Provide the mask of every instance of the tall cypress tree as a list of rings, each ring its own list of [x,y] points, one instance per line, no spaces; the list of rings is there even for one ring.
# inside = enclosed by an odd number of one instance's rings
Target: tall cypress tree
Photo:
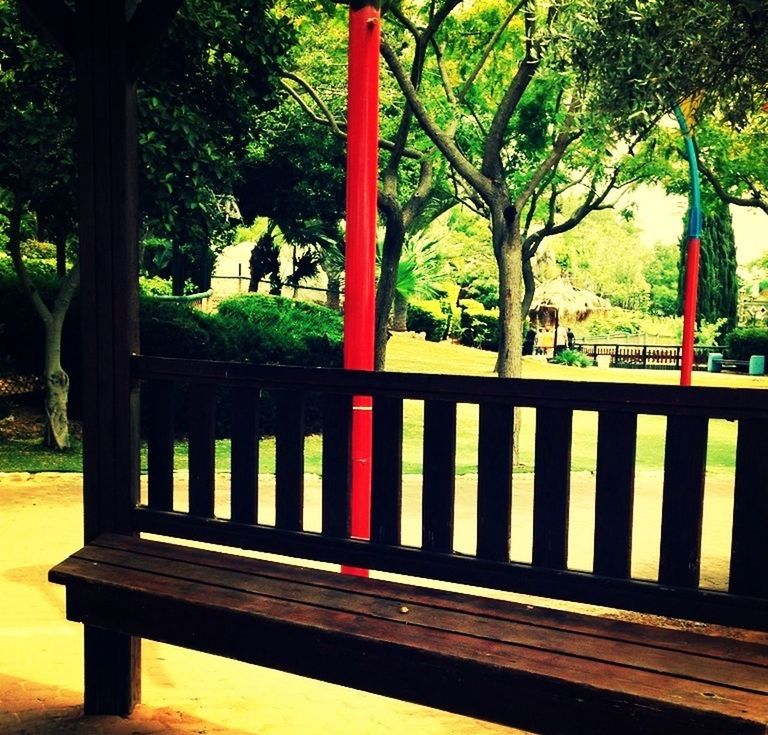
[[[728,205],[713,194],[705,197],[703,205],[703,226],[701,240],[701,252],[697,308],[697,324],[703,320],[713,322],[721,318],[726,318],[725,331],[732,329],[736,324],[738,293],[736,254],[732,220]],[[684,233],[680,243],[680,275],[678,299],[678,313],[682,314],[684,295],[685,271],[685,263],[687,248],[687,233]]]

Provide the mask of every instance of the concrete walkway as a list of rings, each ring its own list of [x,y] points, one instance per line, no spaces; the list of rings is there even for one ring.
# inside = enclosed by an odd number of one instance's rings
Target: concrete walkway
[[[234,661],[147,641],[143,643],[143,703],[130,718],[82,716],[82,627],[64,620],[64,589],[46,582],[48,569],[81,546],[81,477],[77,475],[11,473],[0,476],[0,732],[5,735],[152,735],[156,733],[208,735],[411,735],[510,735],[518,731]]]
[[[64,589],[46,582],[48,569],[81,546],[81,479],[79,475],[9,473],[0,478],[0,735],[147,735],[158,733],[209,735],[292,735],[296,734],[359,735],[513,735],[519,731],[183,649],[145,641],[143,660],[143,702],[130,719],[82,716],[82,626],[64,620]],[[730,518],[732,477],[708,477],[705,507],[702,576],[707,586],[722,588],[727,582],[727,556],[731,538],[723,519]],[[654,577],[658,561],[661,478],[657,472],[637,476],[632,574]],[[594,504],[594,476],[582,472],[572,480],[571,526],[573,541],[569,550],[570,566],[590,568]],[[512,556],[519,561],[530,559],[531,476],[515,475]],[[474,545],[473,497],[474,477],[464,477],[457,484],[457,547],[470,551]],[[419,532],[418,480],[410,477],[405,486],[406,541],[417,544]],[[317,482],[307,482],[308,524],[312,524],[317,504]],[[738,635],[768,642],[768,637],[741,631]]]

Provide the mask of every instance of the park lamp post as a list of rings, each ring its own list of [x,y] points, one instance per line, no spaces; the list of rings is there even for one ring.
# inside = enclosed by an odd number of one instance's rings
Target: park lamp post
[[[344,368],[373,371],[374,363],[375,285],[375,249],[377,212],[379,64],[380,42],[380,0],[349,0],[347,147],[345,288],[344,325]],[[370,396],[353,396],[350,441],[350,537],[363,539],[370,538],[372,426],[372,400]],[[367,570],[342,566],[343,572],[367,577]]]
[[[702,216],[699,174],[695,146],[688,119],[680,105],[675,103],[674,111],[684,139],[686,154],[689,163],[690,179],[689,206],[686,259],[685,264],[685,279],[682,352],[680,386],[690,386],[694,353],[693,349],[696,318],[698,281],[700,254],[700,240],[702,229]],[[692,108],[692,103],[688,105],[689,112]]]

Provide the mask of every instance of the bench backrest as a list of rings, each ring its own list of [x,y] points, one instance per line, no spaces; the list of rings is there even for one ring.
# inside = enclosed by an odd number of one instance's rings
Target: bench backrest
[[[164,359],[133,357],[134,376],[140,380],[148,449],[148,487],[146,497],[134,499],[133,530],[378,570],[703,621],[758,628],[768,625],[768,391],[450,376],[365,372]],[[654,529],[641,529],[658,537],[658,565],[652,579],[633,578],[633,533],[638,533],[635,505],[636,456],[648,452],[647,421],[664,423],[664,459],[656,480],[660,507]],[[373,473],[370,541],[349,538],[349,446],[351,403],[355,394],[373,397]],[[715,524],[730,537],[719,590],[701,579],[706,463],[734,451],[735,467]],[[590,522],[573,523],[572,481],[579,466],[573,448],[585,440],[585,415],[596,425],[594,481],[586,493]],[[456,516],[457,439],[477,434],[477,447],[459,447],[459,462],[476,455],[470,481],[470,518]],[[529,489],[528,553],[513,559],[513,499],[523,485]],[[223,510],[217,494],[216,457],[217,413],[219,434],[231,437],[230,476]],[[414,533],[402,515],[404,469],[419,473],[416,495],[422,521]],[[533,451],[532,474],[513,473],[514,423],[522,414],[523,435],[536,431],[523,453]],[[585,570],[569,568],[569,550],[577,534],[587,534],[593,558]],[[305,520],[305,469],[318,473],[319,519]],[[259,474],[260,435],[275,433],[274,477]],[[174,465],[174,435],[180,430],[188,436],[188,483]],[[322,443],[320,466],[306,466],[305,447]],[[460,525],[476,538],[457,543]],[[423,450],[416,457],[408,455],[415,441]],[[457,424],[471,423],[470,431],[457,431]],[[322,436],[306,438],[308,427]],[[267,494],[272,511],[263,512]]]

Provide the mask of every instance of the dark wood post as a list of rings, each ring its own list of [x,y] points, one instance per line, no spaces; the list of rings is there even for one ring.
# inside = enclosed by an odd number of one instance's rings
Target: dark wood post
[[[135,87],[128,69],[128,19],[135,3],[124,0],[77,0],[76,11],[80,201],[80,254],[82,273],[83,385],[85,542],[105,532],[131,533],[131,511],[138,497],[138,475],[137,390],[130,374],[129,355],[138,351],[138,318],[137,285],[138,226],[135,109]],[[131,637],[85,626],[85,711],[90,714],[128,714],[140,698],[140,641]]]

